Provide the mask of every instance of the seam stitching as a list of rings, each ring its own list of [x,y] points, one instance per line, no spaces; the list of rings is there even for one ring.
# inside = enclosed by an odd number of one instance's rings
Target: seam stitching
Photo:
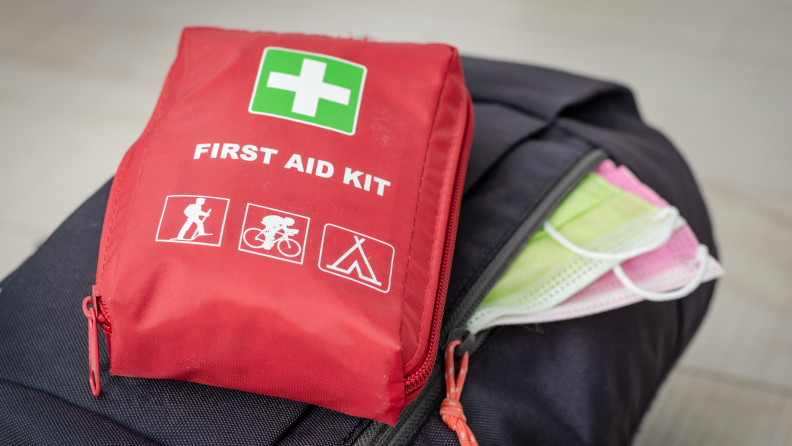
[[[448,60],[444,77],[444,81],[438,96],[430,134],[426,146],[424,163],[421,176],[421,182],[415,207],[413,225],[410,240],[410,245],[408,253],[408,259],[403,282],[403,290],[401,298],[402,305],[402,309],[399,328],[400,344],[403,348],[402,330],[404,323],[404,315],[405,297],[407,293],[407,282],[412,262],[412,251],[415,241],[415,232],[418,220],[418,211],[423,193],[427,164],[429,160],[429,151],[435,131],[435,126],[439,112],[442,98],[448,82],[448,75],[453,57],[453,51]],[[418,339],[419,343],[423,330],[422,326],[425,316],[425,310],[422,308],[422,317]],[[406,372],[403,368],[406,362],[402,362],[402,373],[403,379]]]
[[[457,142],[462,143],[459,139],[464,139],[465,128],[463,126],[465,119],[461,116],[466,104],[464,96],[460,103],[457,116],[457,122],[456,122],[451,146],[454,147]],[[426,318],[426,311],[422,311],[421,324],[420,323],[419,339],[424,334],[423,324]],[[437,228],[439,224],[439,214],[435,219],[434,233],[435,235],[433,242],[437,239]],[[433,264],[437,253],[433,250],[429,265]],[[408,363],[420,354],[417,348],[416,351],[410,359],[406,362]],[[438,287],[435,293],[435,299],[437,299],[437,291],[440,291],[441,284],[438,277]],[[443,179],[443,185],[448,175],[448,170],[446,169]],[[444,244],[441,255],[445,255],[446,247]],[[450,224],[443,236],[447,236],[448,231],[451,225]],[[431,350],[431,345],[427,345],[427,353]],[[434,308],[430,317],[434,318]],[[457,166],[455,173],[459,172],[459,166]],[[454,184],[450,185],[453,193]],[[453,217],[449,212],[449,220]],[[449,210],[453,206],[449,206]],[[447,282],[446,287],[447,290]]]
[[[156,106],[150,122],[138,140],[133,145],[131,149],[137,151],[137,148],[144,144],[156,128],[164,113],[163,107],[180,89],[186,77],[189,68],[191,44],[191,39],[185,39],[185,48],[184,69],[179,80],[179,85],[175,87],[168,87],[175,73],[171,71],[166,78],[162,94]],[[130,153],[128,158],[124,162],[124,166],[119,175],[119,185],[113,205],[112,216],[105,241],[105,247],[102,259],[101,272],[99,277],[97,277],[97,284],[100,284],[105,274],[105,266],[107,262],[107,253],[109,249],[110,241],[111,236],[115,227],[115,220],[124,179],[133,155]],[[131,208],[139,185],[140,178],[138,178],[129,207]],[[141,162],[140,170],[142,171],[146,153],[146,147],[143,147],[143,158]],[[109,323],[110,319],[109,310],[109,306],[106,302],[104,306],[107,311],[106,317]]]

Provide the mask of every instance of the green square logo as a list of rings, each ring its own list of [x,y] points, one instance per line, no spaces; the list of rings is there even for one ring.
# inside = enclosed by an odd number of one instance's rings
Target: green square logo
[[[365,66],[330,56],[268,46],[264,51],[249,108],[251,113],[273,116],[304,123],[351,135],[355,133],[357,118],[367,70]]]

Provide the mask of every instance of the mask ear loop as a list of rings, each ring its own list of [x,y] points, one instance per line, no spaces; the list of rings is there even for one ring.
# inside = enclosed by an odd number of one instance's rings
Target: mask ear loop
[[[693,280],[681,288],[672,291],[664,292],[651,292],[638,287],[631,279],[629,279],[620,265],[614,266],[613,272],[625,288],[634,293],[648,300],[655,301],[665,301],[685,297],[697,288],[701,283],[706,273],[709,262],[709,253],[706,245],[702,244],[697,249],[697,259],[699,262],[699,268]]]
[[[591,259],[600,260],[624,261],[655,250],[666,243],[674,233],[679,213],[678,209],[673,206],[664,207],[665,214],[661,218],[665,218],[669,213],[671,217],[666,229],[660,237],[654,241],[644,246],[627,252],[615,254],[590,251],[576,245],[566,238],[547,221],[545,221],[543,227],[546,233],[557,242],[567,249],[577,254]]]

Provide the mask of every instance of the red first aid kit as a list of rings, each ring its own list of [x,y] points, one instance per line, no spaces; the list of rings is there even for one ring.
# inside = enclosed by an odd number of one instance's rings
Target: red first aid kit
[[[103,228],[96,281],[92,294],[82,304],[89,321],[89,377],[94,394],[100,394],[97,324],[104,330],[113,375],[182,380],[292,399],[391,424],[423,386],[435,362],[462,187],[473,127],[472,110],[457,50],[447,45],[396,44],[293,34],[254,33],[206,28],[185,29],[177,56],[152,117],[141,137],[126,153],[114,179]]]

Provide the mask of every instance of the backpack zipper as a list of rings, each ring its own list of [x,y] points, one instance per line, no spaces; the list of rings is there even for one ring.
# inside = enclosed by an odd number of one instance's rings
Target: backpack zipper
[[[608,157],[602,149],[594,149],[583,155],[571,169],[560,179],[556,185],[542,200],[528,217],[523,221],[466,293],[456,308],[447,318],[440,331],[438,339],[446,339],[453,331],[464,330],[467,322],[492,288],[532,236],[561,202],[579,183],[588,174],[602,161]],[[395,427],[376,422],[371,422],[354,443],[353,446],[374,445],[402,445],[443,393],[444,379],[443,358],[432,356],[432,363],[438,367],[434,372],[429,368],[430,375],[425,378],[426,384],[416,398],[401,414]],[[475,340],[468,350],[471,358],[487,339],[492,330],[485,330],[475,334]]]

